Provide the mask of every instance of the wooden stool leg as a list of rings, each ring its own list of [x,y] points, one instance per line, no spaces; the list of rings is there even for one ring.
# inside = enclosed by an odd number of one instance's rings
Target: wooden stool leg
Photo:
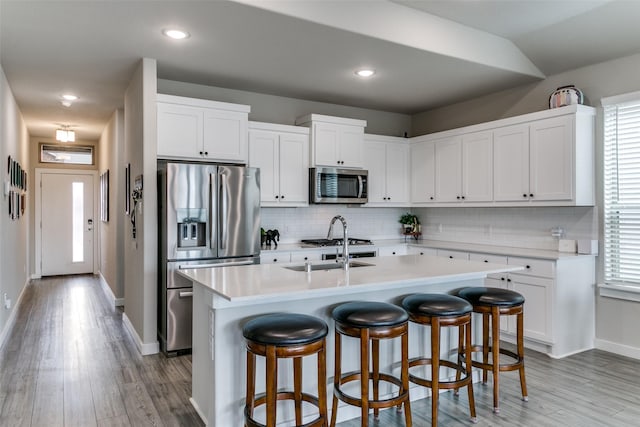
[[[521,384],[522,398],[524,401],[528,401],[528,396],[526,384],[524,362],[524,345],[523,330],[524,316],[522,310],[517,316],[517,353],[522,363],[519,369],[520,383]]]
[[[469,322],[464,327],[460,326],[460,332],[464,335],[464,339],[466,343],[465,348],[465,368],[467,376],[472,377],[472,354],[471,350],[472,340],[472,335],[471,318],[469,318]],[[470,410],[471,420],[473,423],[477,422],[477,419],[475,407],[475,402],[473,390],[473,380],[467,385],[468,393],[468,397]]]
[[[401,362],[401,379],[403,387],[402,392],[407,392],[407,397],[404,403],[404,410],[406,425],[406,427],[412,427],[412,420],[410,402],[410,398],[408,393],[409,389],[409,367],[408,334],[408,324],[406,327],[406,333],[402,335],[401,341],[401,345],[402,349],[401,354],[402,359]]]
[[[339,387],[341,374],[341,335],[336,329],[334,336],[335,336],[334,343],[334,356],[335,361],[334,366],[334,391],[332,401],[332,409],[331,422],[330,426],[335,427],[336,423],[338,403],[338,399],[335,390]]]
[[[326,365],[326,339],[323,341],[321,350],[317,353],[318,373],[318,390],[319,408],[320,416],[323,420],[323,427],[328,427],[327,406],[327,388]]]
[[[464,326],[460,325],[458,328],[458,345],[457,349],[458,351],[457,355],[458,369],[456,372],[456,381],[460,381],[461,377],[461,373],[462,365],[461,356],[463,356],[468,352],[465,348],[465,344],[464,337],[465,337],[464,330]],[[454,389],[454,396],[459,396],[459,386]],[[471,349],[470,348],[467,343],[467,349]],[[465,358],[465,363],[467,363],[466,360]]]
[[[294,391],[295,411],[296,425],[302,425],[302,364],[302,357],[296,357],[293,359],[294,373]]]
[[[432,402],[432,426],[437,427],[438,402],[439,394],[439,378],[440,356],[440,323],[438,317],[431,318],[431,342],[432,376],[431,380]]]
[[[253,415],[255,403],[255,356],[256,355],[247,350],[247,368],[246,389],[246,393],[245,406],[246,406],[248,415],[253,419]]]
[[[489,313],[483,313],[483,345],[482,343],[483,351],[483,363],[486,365],[488,362],[489,340]],[[486,368],[483,368],[483,373],[482,381],[485,385],[488,379],[487,370]]]
[[[362,405],[361,410],[361,427],[368,427],[369,399],[369,330],[366,328],[362,328],[360,336],[360,354],[361,394]]]
[[[499,307],[495,306],[491,308],[491,330],[492,346],[491,350],[492,354],[493,374],[493,393],[494,413],[499,413],[499,377],[500,365],[499,367],[500,355],[499,332],[500,320]]]
[[[276,346],[267,346],[266,355],[266,415],[267,413],[266,422],[266,427],[275,427],[276,422],[277,384],[277,371]]]
[[[372,343],[372,347],[371,351],[372,355],[372,368],[373,398],[375,401],[379,400],[379,340],[373,338]],[[374,408],[374,418],[377,420],[379,416],[379,408]]]

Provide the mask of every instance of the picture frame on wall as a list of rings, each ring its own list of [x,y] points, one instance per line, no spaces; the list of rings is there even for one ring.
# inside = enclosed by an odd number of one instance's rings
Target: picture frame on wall
[[[130,184],[131,174],[131,170],[130,165],[128,162],[125,167],[125,189],[124,193],[125,199],[125,215],[129,215],[130,213],[130,190],[131,182]]]
[[[107,169],[104,173],[100,175],[100,199],[101,201],[100,210],[101,222],[109,222],[109,170]]]

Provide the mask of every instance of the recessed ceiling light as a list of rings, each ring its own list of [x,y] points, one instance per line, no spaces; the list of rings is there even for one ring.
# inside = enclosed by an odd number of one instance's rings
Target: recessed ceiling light
[[[375,70],[369,69],[363,69],[355,71],[355,74],[361,77],[365,78],[373,76],[375,74]]]
[[[63,93],[62,98],[68,101],[73,101],[78,99],[78,97],[72,94],[64,94]]]
[[[188,32],[176,29],[164,29],[162,32],[164,35],[173,39],[179,40],[184,39],[190,37],[190,35]]]
[[[69,107],[73,104],[69,101],[63,100],[62,99],[61,104],[66,107]]]

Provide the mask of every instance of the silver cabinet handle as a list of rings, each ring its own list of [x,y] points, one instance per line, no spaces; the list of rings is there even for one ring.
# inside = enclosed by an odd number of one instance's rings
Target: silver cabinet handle
[[[188,298],[193,297],[193,291],[182,291],[184,292],[179,292],[179,297],[182,298]]]
[[[361,175],[359,175],[357,176],[358,180],[358,184],[359,186],[358,193],[358,198],[361,198],[363,193],[364,187],[363,179]]]

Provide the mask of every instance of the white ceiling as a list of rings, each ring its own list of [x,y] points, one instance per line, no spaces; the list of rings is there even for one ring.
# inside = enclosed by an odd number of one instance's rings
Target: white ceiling
[[[123,94],[140,57],[156,58],[159,78],[204,84],[325,102],[410,114],[540,79],[559,72],[640,52],[640,1],[625,0],[603,1],[470,0],[428,1],[404,0],[278,0],[173,0],[108,1],[85,0],[66,1],[0,0],[0,62],[32,136],[51,137],[58,124],[72,124],[80,139],[97,139],[114,110],[123,106]],[[161,30],[174,24],[191,32],[191,38],[178,42],[163,38]],[[377,74],[367,81],[356,78],[352,71],[361,66],[375,67]],[[60,95],[66,92],[73,92],[81,98],[68,108],[60,105]]]

